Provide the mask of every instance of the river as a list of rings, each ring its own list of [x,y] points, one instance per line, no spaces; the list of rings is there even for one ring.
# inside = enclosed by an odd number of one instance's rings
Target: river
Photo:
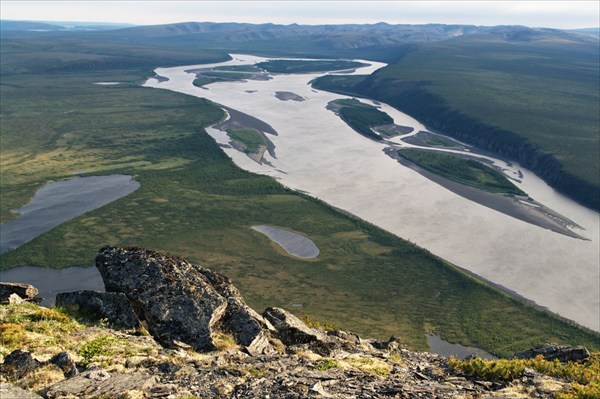
[[[238,166],[250,171],[272,176],[288,187],[305,192],[334,206],[340,208],[414,243],[459,266],[582,325],[600,331],[599,311],[600,307],[600,216],[555,191],[528,170],[493,159],[511,173],[523,172],[522,182],[515,183],[533,198],[582,226],[575,232],[587,240],[565,236],[516,219],[461,197],[395,161],[383,152],[387,145],[370,140],[353,131],[337,116],[326,108],[328,102],[345,96],[312,89],[308,82],[322,74],[273,75],[272,80],[254,80],[212,83],[205,88],[193,87],[194,74],[185,71],[201,66],[185,66],[172,68],[158,68],[155,73],[169,80],[150,78],[144,86],[170,90],[204,98],[253,116],[271,125],[278,134],[268,136],[275,147],[275,156],[265,153],[265,162],[260,164],[233,148],[223,148]],[[427,129],[421,123],[385,104],[380,107],[393,118],[396,124],[413,127],[417,131]],[[255,64],[266,59],[260,57],[232,54],[232,61],[202,66]],[[209,127],[208,132],[221,145],[230,141],[225,132]],[[289,92],[304,98],[304,101],[283,101],[276,96],[276,92]],[[365,60],[372,66],[359,69],[354,73],[367,74],[385,65]]]

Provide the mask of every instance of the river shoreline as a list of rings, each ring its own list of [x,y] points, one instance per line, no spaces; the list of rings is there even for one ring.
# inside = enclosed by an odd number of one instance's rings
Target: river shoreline
[[[348,96],[313,89],[308,83],[320,74],[278,75],[267,81],[213,83],[207,91],[193,86],[193,75],[184,73],[190,66],[173,68],[158,68],[156,73],[171,80],[162,83],[150,78],[145,86],[165,89],[205,98],[265,121],[280,134],[271,138],[277,148],[277,159],[265,154],[266,162],[259,164],[234,149],[225,147],[229,140],[223,132],[208,127],[208,132],[239,167],[252,172],[271,176],[290,188],[307,194],[414,243],[440,257],[571,320],[600,332],[600,322],[597,318],[600,301],[599,240],[600,216],[557,193],[531,172],[493,157],[486,158],[515,180],[516,185],[541,204],[581,226],[584,230],[575,232],[588,240],[578,239],[527,223],[456,194],[384,154],[383,149],[391,143],[401,145],[402,136],[392,138],[383,143],[374,142],[357,134],[335,115],[326,109],[327,102]],[[384,103],[380,103],[381,109],[393,118],[395,124],[412,127],[416,133],[427,129],[422,123]],[[273,96],[276,91],[292,92],[306,99],[302,102],[282,101]],[[262,62],[265,58],[235,54],[233,58],[238,65]],[[384,65],[373,63],[371,68],[357,69],[356,73],[371,73]]]

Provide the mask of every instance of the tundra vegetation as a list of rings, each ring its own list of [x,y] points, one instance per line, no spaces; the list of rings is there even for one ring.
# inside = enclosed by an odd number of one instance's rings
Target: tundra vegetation
[[[75,265],[91,265],[97,249],[107,244],[146,247],[181,256],[230,276],[253,308],[300,305],[297,310],[369,336],[399,336],[408,348],[427,350],[425,333],[433,331],[447,339],[502,355],[540,343],[553,342],[587,345],[592,350],[600,349],[598,334],[526,305],[460,272],[456,268],[415,245],[305,195],[287,189],[270,177],[252,174],[235,166],[203,128],[223,118],[224,111],[209,101],[166,91],[139,87],[146,78],[153,75],[152,67],[168,61],[173,64],[195,64],[227,59],[224,53],[105,44],[91,40],[22,40],[3,38],[2,45],[0,164],[1,216],[3,222],[17,216],[11,211],[27,203],[46,182],[86,175],[122,173],[132,175],[142,186],[132,194],[61,225],[17,249],[0,255],[0,269],[27,264],[58,268]],[[260,224],[282,226],[305,234],[321,249],[320,257],[308,261],[292,257],[250,226]],[[111,86],[96,86],[95,82],[121,82]]]
[[[356,99],[341,99],[333,101],[334,106],[338,108],[339,116],[353,129],[364,136],[378,141],[383,139],[381,136],[373,131],[374,127],[385,125],[392,124],[393,120],[390,116],[371,105],[363,103]]]
[[[438,153],[432,151],[428,151],[412,149],[399,149],[398,154],[426,170],[453,181],[466,185],[482,189],[486,191],[511,195],[527,195],[512,183],[501,173],[491,167],[472,159],[466,159],[458,156]]]
[[[294,73],[306,73],[332,71],[353,69],[360,67],[367,66],[367,64],[353,61],[339,60],[316,60],[312,61],[294,60],[273,60],[259,63],[256,66],[272,73],[285,73],[289,74]]]

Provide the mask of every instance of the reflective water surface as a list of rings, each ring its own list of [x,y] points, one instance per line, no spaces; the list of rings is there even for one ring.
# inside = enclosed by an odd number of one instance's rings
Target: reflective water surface
[[[85,213],[103,206],[136,190],[140,186],[139,182],[133,181],[129,175],[111,175],[107,176],[76,177],[72,179],[48,183],[38,190],[31,202],[17,210],[21,214],[18,218],[0,225],[0,253],[16,248],[58,225]]]

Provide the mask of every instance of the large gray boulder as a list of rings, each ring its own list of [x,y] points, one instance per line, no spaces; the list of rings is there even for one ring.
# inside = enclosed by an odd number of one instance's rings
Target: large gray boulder
[[[11,303],[11,295],[15,294],[24,300],[33,300],[39,293],[38,289],[31,285],[22,283],[8,282],[0,282],[0,303],[5,304]]]
[[[56,297],[56,306],[64,306],[71,307],[89,317],[97,320],[106,319],[114,328],[135,329],[140,329],[141,325],[139,320],[132,308],[128,298],[125,294],[116,292],[100,292],[85,290],[72,292],[62,293],[58,293]]]
[[[253,355],[266,354],[274,354],[275,352],[270,343],[271,333],[275,331],[272,325],[256,312],[245,304],[241,298],[230,297],[228,300],[227,308],[221,324],[223,330],[233,335],[237,343],[245,348],[249,354]]]
[[[220,333],[232,333],[238,344],[247,348],[250,353],[270,353],[275,350],[264,340],[269,336],[269,327],[267,322],[246,305],[241,295],[228,278],[203,267],[192,264],[183,259],[139,248],[124,248],[106,247],[101,249],[96,258],[96,265],[103,279],[107,291],[122,293],[126,295],[138,317],[147,323],[148,330],[158,341],[167,346],[177,346],[181,341],[199,351],[208,351],[217,349],[212,337]]]

